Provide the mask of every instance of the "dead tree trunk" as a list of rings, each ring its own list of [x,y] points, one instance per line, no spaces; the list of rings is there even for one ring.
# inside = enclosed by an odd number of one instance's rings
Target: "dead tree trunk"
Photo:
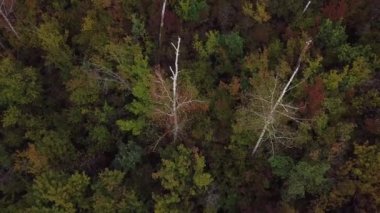
[[[290,106],[283,104],[283,99],[286,94],[289,90],[289,88],[294,79],[298,72],[299,71],[303,56],[309,47],[312,42],[312,40],[308,40],[310,41],[307,41],[298,59],[296,67],[293,71],[293,72],[287,83],[282,90],[278,98],[275,103],[271,106],[269,113],[265,115],[261,115],[264,117],[264,125],[258,139],[254,148],[252,151],[252,155],[254,155],[261,144],[264,140],[263,140],[265,135],[268,131],[270,125],[272,125],[275,121],[275,114],[278,112],[277,109],[279,106],[283,106],[285,108]],[[292,119],[293,119],[293,117],[286,115],[282,114]],[[275,88],[272,93],[272,97],[273,99],[273,95]]]

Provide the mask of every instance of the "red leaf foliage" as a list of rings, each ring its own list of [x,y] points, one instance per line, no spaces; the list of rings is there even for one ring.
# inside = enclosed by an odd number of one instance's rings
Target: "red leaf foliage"
[[[306,95],[307,93],[306,102],[306,114],[310,117],[312,117],[317,114],[317,112],[321,109],[325,96],[324,91],[323,82],[321,78],[316,78],[315,83],[312,85],[306,86]]]
[[[331,0],[333,1],[329,1],[322,9],[322,11],[323,15],[333,21],[338,21],[343,18],[344,18],[347,12],[347,4],[345,0]]]

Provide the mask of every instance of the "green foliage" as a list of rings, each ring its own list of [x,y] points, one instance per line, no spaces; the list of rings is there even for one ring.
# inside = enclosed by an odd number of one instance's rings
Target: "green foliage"
[[[362,207],[370,210],[376,209],[380,202],[380,197],[378,193],[379,187],[378,182],[380,171],[380,160],[379,147],[376,145],[368,145],[368,143],[361,144],[363,145],[354,144],[354,156],[343,165],[337,172],[339,176],[339,183],[333,189],[329,195],[328,199],[328,207],[333,208],[331,209],[342,207],[354,197],[360,197],[364,195],[367,200],[371,200],[373,201]]]
[[[302,199],[305,195],[307,193],[314,195],[324,192],[328,189],[328,180],[324,176],[326,172],[330,169],[330,165],[322,163],[314,165],[310,164],[306,162],[299,162],[295,167],[291,173],[288,181],[289,185],[287,190],[285,194],[285,199],[290,200],[301,197]]]
[[[276,1],[268,1],[269,13],[278,16],[290,21],[290,23],[293,17],[294,16],[303,14],[299,11],[302,11],[304,7],[305,6],[303,1],[293,0],[278,0]]]
[[[207,9],[207,4],[205,0],[179,0],[175,6],[175,10],[178,16],[179,16],[185,21],[195,21],[199,19],[199,16],[202,11],[206,9]]]
[[[62,70],[67,71],[72,67],[72,55],[71,51],[69,47],[66,43],[68,36],[68,32],[61,34],[59,24],[55,21],[49,21],[51,22],[46,22],[40,25],[37,31],[37,35],[39,40],[39,44],[46,54],[45,55],[47,65],[53,65]]]
[[[220,39],[221,44],[226,48],[226,50],[231,58],[234,59],[243,55],[244,41],[244,40],[237,32],[233,32],[225,35],[222,35]]]
[[[348,44],[343,44],[345,45],[339,46],[337,51],[338,53],[338,58],[341,62],[348,63],[352,62],[355,59],[360,57],[369,58],[370,58],[371,54],[371,48],[368,46],[361,46],[363,45],[356,46],[352,46]]]
[[[22,112],[17,108],[13,106],[12,106],[6,110],[3,115],[2,124],[3,122],[3,127],[7,127],[12,126],[18,123],[19,119],[20,121],[22,117]]]
[[[205,172],[205,161],[204,157],[198,154],[198,153],[187,148],[180,144],[175,151],[171,155],[169,159],[163,159],[161,167],[159,171],[153,174],[153,179],[159,179],[163,188],[169,192],[163,195],[165,196],[154,195],[155,202],[155,212],[173,212],[188,211],[193,208],[190,201],[192,199],[203,194],[211,183],[213,179],[209,173]]]
[[[9,58],[3,58],[0,62],[0,106],[18,105],[29,104],[36,100],[39,96],[40,92],[40,86],[38,80],[38,75],[35,69],[31,68],[24,68],[17,63],[13,60]]]
[[[273,174],[274,174],[284,179],[289,177],[290,173],[290,172],[294,167],[294,163],[293,159],[287,156],[272,156],[269,160],[270,166],[271,164]]]
[[[137,38],[142,38],[144,37],[146,33],[144,24],[144,20],[138,17],[137,15],[133,14],[132,17],[132,21],[133,25],[132,30],[132,34]]]
[[[142,157],[143,151],[141,147],[135,143],[131,141],[127,143],[129,144],[125,144],[123,143],[119,144],[118,149],[119,151],[117,155],[116,155],[113,163],[115,167],[125,172],[132,171],[136,168],[136,164],[140,163],[142,159]]]
[[[267,22],[271,17],[269,13],[266,10],[266,2],[265,0],[263,1],[256,1],[256,9],[253,9],[253,4],[249,2],[244,2],[242,7],[244,15],[248,16],[253,19],[259,23]]]
[[[340,90],[341,91],[345,91],[353,88],[359,86],[363,82],[369,79],[372,73],[371,67],[370,66],[366,59],[362,57],[357,57],[353,62],[351,67],[347,66],[344,67],[343,71],[332,70],[331,72],[326,75],[324,82],[327,89],[333,93],[335,93]]]
[[[135,135],[139,135],[146,124],[145,122],[145,118],[149,112],[150,108],[149,81],[151,78],[147,60],[143,55],[141,47],[130,38],[125,38],[122,43],[112,43],[106,46],[105,50],[107,59],[113,62],[118,74],[130,84],[131,94],[132,92],[133,100],[127,107],[128,111],[135,115],[135,119],[117,121],[117,123],[122,130],[131,131]]]
[[[83,174],[77,173],[70,176],[60,173],[48,172],[44,174],[35,178],[30,194],[28,194],[28,202],[31,207],[27,210],[34,212],[38,211],[57,212],[76,212],[76,208],[79,206],[86,206],[86,201],[84,196],[84,192],[85,192],[90,183],[90,178]]]
[[[56,166],[63,166],[69,163],[74,161],[76,157],[75,149],[68,137],[67,133],[63,132],[49,131],[43,130],[39,132],[34,136],[30,135],[29,137],[36,143],[37,150],[43,155],[47,157],[51,165]]]
[[[380,205],[379,171],[380,101],[378,72],[380,68],[379,47],[380,30],[374,7],[368,0],[352,0],[312,1],[305,12],[306,0],[246,0],[240,1],[218,0],[168,0],[160,44],[157,43],[163,1],[133,0],[4,0],[1,9],[9,20],[2,18],[0,77],[0,212],[264,212],[343,212],[351,209],[356,212],[377,212]],[[177,91],[180,98],[179,123],[181,131],[175,144],[171,143],[170,128],[173,118],[172,114],[158,115],[170,111],[173,103],[166,91],[157,92],[157,79],[153,75],[160,74],[169,86],[171,82],[169,66],[174,66],[174,51],[169,43],[179,36],[182,38],[180,53],[180,84]],[[281,92],[296,66],[305,43],[310,38],[313,42],[302,56],[298,72],[283,99],[284,106],[279,105],[275,115],[268,117],[271,106]],[[251,152],[266,121],[272,122],[258,152],[252,157]],[[151,150],[161,131],[160,150]],[[202,106],[188,100],[201,95]],[[281,113],[294,116],[298,121],[281,115]],[[12,32],[11,25],[19,37]]]
[[[341,23],[332,22],[332,21],[328,19],[323,22],[323,23],[320,28],[320,31],[317,37],[317,39],[321,46],[327,48],[336,48],[340,47],[344,44],[346,43],[347,37],[346,33],[345,32],[345,27],[341,25]]]
[[[195,40],[193,45],[198,54],[202,59],[206,59],[210,56],[216,53],[218,49],[219,45],[219,41],[220,37],[219,32],[215,31],[210,31],[206,33],[206,40],[204,43],[204,45],[199,39],[198,33],[197,35],[196,33],[194,40]]]
[[[106,169],[106,170],[99,174],[99,179],[92,187],[94,194],[91,199],[92,204],[91,204],[93,212],[131,212],[145,212],[142,202],[138,200],[136,194],[132,191],[127,189],[124,184],[124,178],[125,174],[123,172],[115,170],[114,171]]]
[[[72,72],[72,77],[67,83],[67,90],[71,93],[70,96],[70,101],[71,101],[76,104],[82,106],[96,103],[99,99],[100,88],[99,87],[94,80],[90,78],[87,74],[80,70],[76,70]]]

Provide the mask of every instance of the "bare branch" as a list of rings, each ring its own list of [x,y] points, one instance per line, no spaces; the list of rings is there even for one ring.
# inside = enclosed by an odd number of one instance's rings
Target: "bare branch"
[[[303,56],[305,54],[312,42],[312,40],[308,40],[310,41],[307,41],[299,56],[296,67],[293,72],[287,83],[282,90],[279,97],[273,106],[271,102],[271,108],[269,112],[266,116],[265,122],[261,132],[254,148],[252,152],[252,155],[254,155],[261,144],[265,135],[265,134],[268,130],[268,127],[275,121],[274,116],[275,118],[275,113],[278,113],[295,121],[299,122],[300,121],[296,118],[290,115],[284,113],[277,110],[277,108],[279,105],[283,106],[282,102],[285,95],[298,72],[300,68]],[[274,90],[273,90],[271,95],[271,99],[273,98],[274,94]],[[264,108],[262,105],[263,110],[264,112]],[[275,85],[277,84],[276,82]]]
[[[20,37],[16,30],[10,21],[8,17],[8,15],[12,12],[13,8],[13,1],[10,8],[6,8],[4,5],[4,0],[2,0],[2,2],[0,4],[0,15],[6,23],[7,24],[9,28],[13,33],[16,37],[18,39],[20,39]]]

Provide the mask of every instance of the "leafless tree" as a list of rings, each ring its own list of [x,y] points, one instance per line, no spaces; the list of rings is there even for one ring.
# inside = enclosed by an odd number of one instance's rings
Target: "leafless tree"
[[[15,0],[1,0],[0,3],[0,15],[3,19],[7,25],[8,27],[18,39],[20,39],[19,35],[11,22],[9,18],[10,14],[13,12],[13,8],[14,6]]]
[[[289,90],[291,89],[290,86],[294,80],[295,77],[299,71],[303,57],[306,52],[312,43],[312,39],[306,42],[299,56],[296,67],[293,72],[291,76],[284,87],[280,90],[278,90],[278,84],[277,77],[274,81],[274,85],[271,90],[269,97],[254,96],[253,98],[261,102],[261,110],[252,112],[261,118],[263,122],[263,126],[260,134],[255,146],[252,151],[252,155],[254,155],[262,142],[269,138],[272,144],[272,151],[273,149],[273,140],[281,141],[288,140],[292,138],[285,134],[287,131],[281,131],[278,125],[278,120],[282,117],[298,122],[300,120],[295,117],[295,111],[297,108],[288,104],[284,103],[284,97]]]
[[[183,127],[185,121],[181,115],[183,114],[192,107],[197,107],[194,105],[198,105],[204,103],[203,101],[193,99],[194,95],[190,92],[186,93],[186,91],[180,89],[179,82],[179,74],[182,72],[179,68],[179,60],[181,39],[179,36],[178,39],[177,44],[171,43],[175,51],[175,61],[174,68],[169,67],[170,71],[170,80],[168,81],[164,79],[162,72],[158,69],[155,70],[155,87],[153,87],[153,92],[152,96],[157,106],[154,111],[155,116],[156,115],[164,121],[166,125],[169,125],[168,131],[163,135],[159,138],[154,146],[154,150],[158,144],[167,134],[171,133],[173,142],[177,141],[179,133]]]
[[[103,66],[98,65],[91,63],[86,63],[84,64],[85,68],[84,70],[88,73],[89,77],[93,78],[97,80],[102,83],[106,88],[108,84],[109,83],[116,83],[116,84],[128,89],[129,90],[131,89],[129,83],[119,74]]]

